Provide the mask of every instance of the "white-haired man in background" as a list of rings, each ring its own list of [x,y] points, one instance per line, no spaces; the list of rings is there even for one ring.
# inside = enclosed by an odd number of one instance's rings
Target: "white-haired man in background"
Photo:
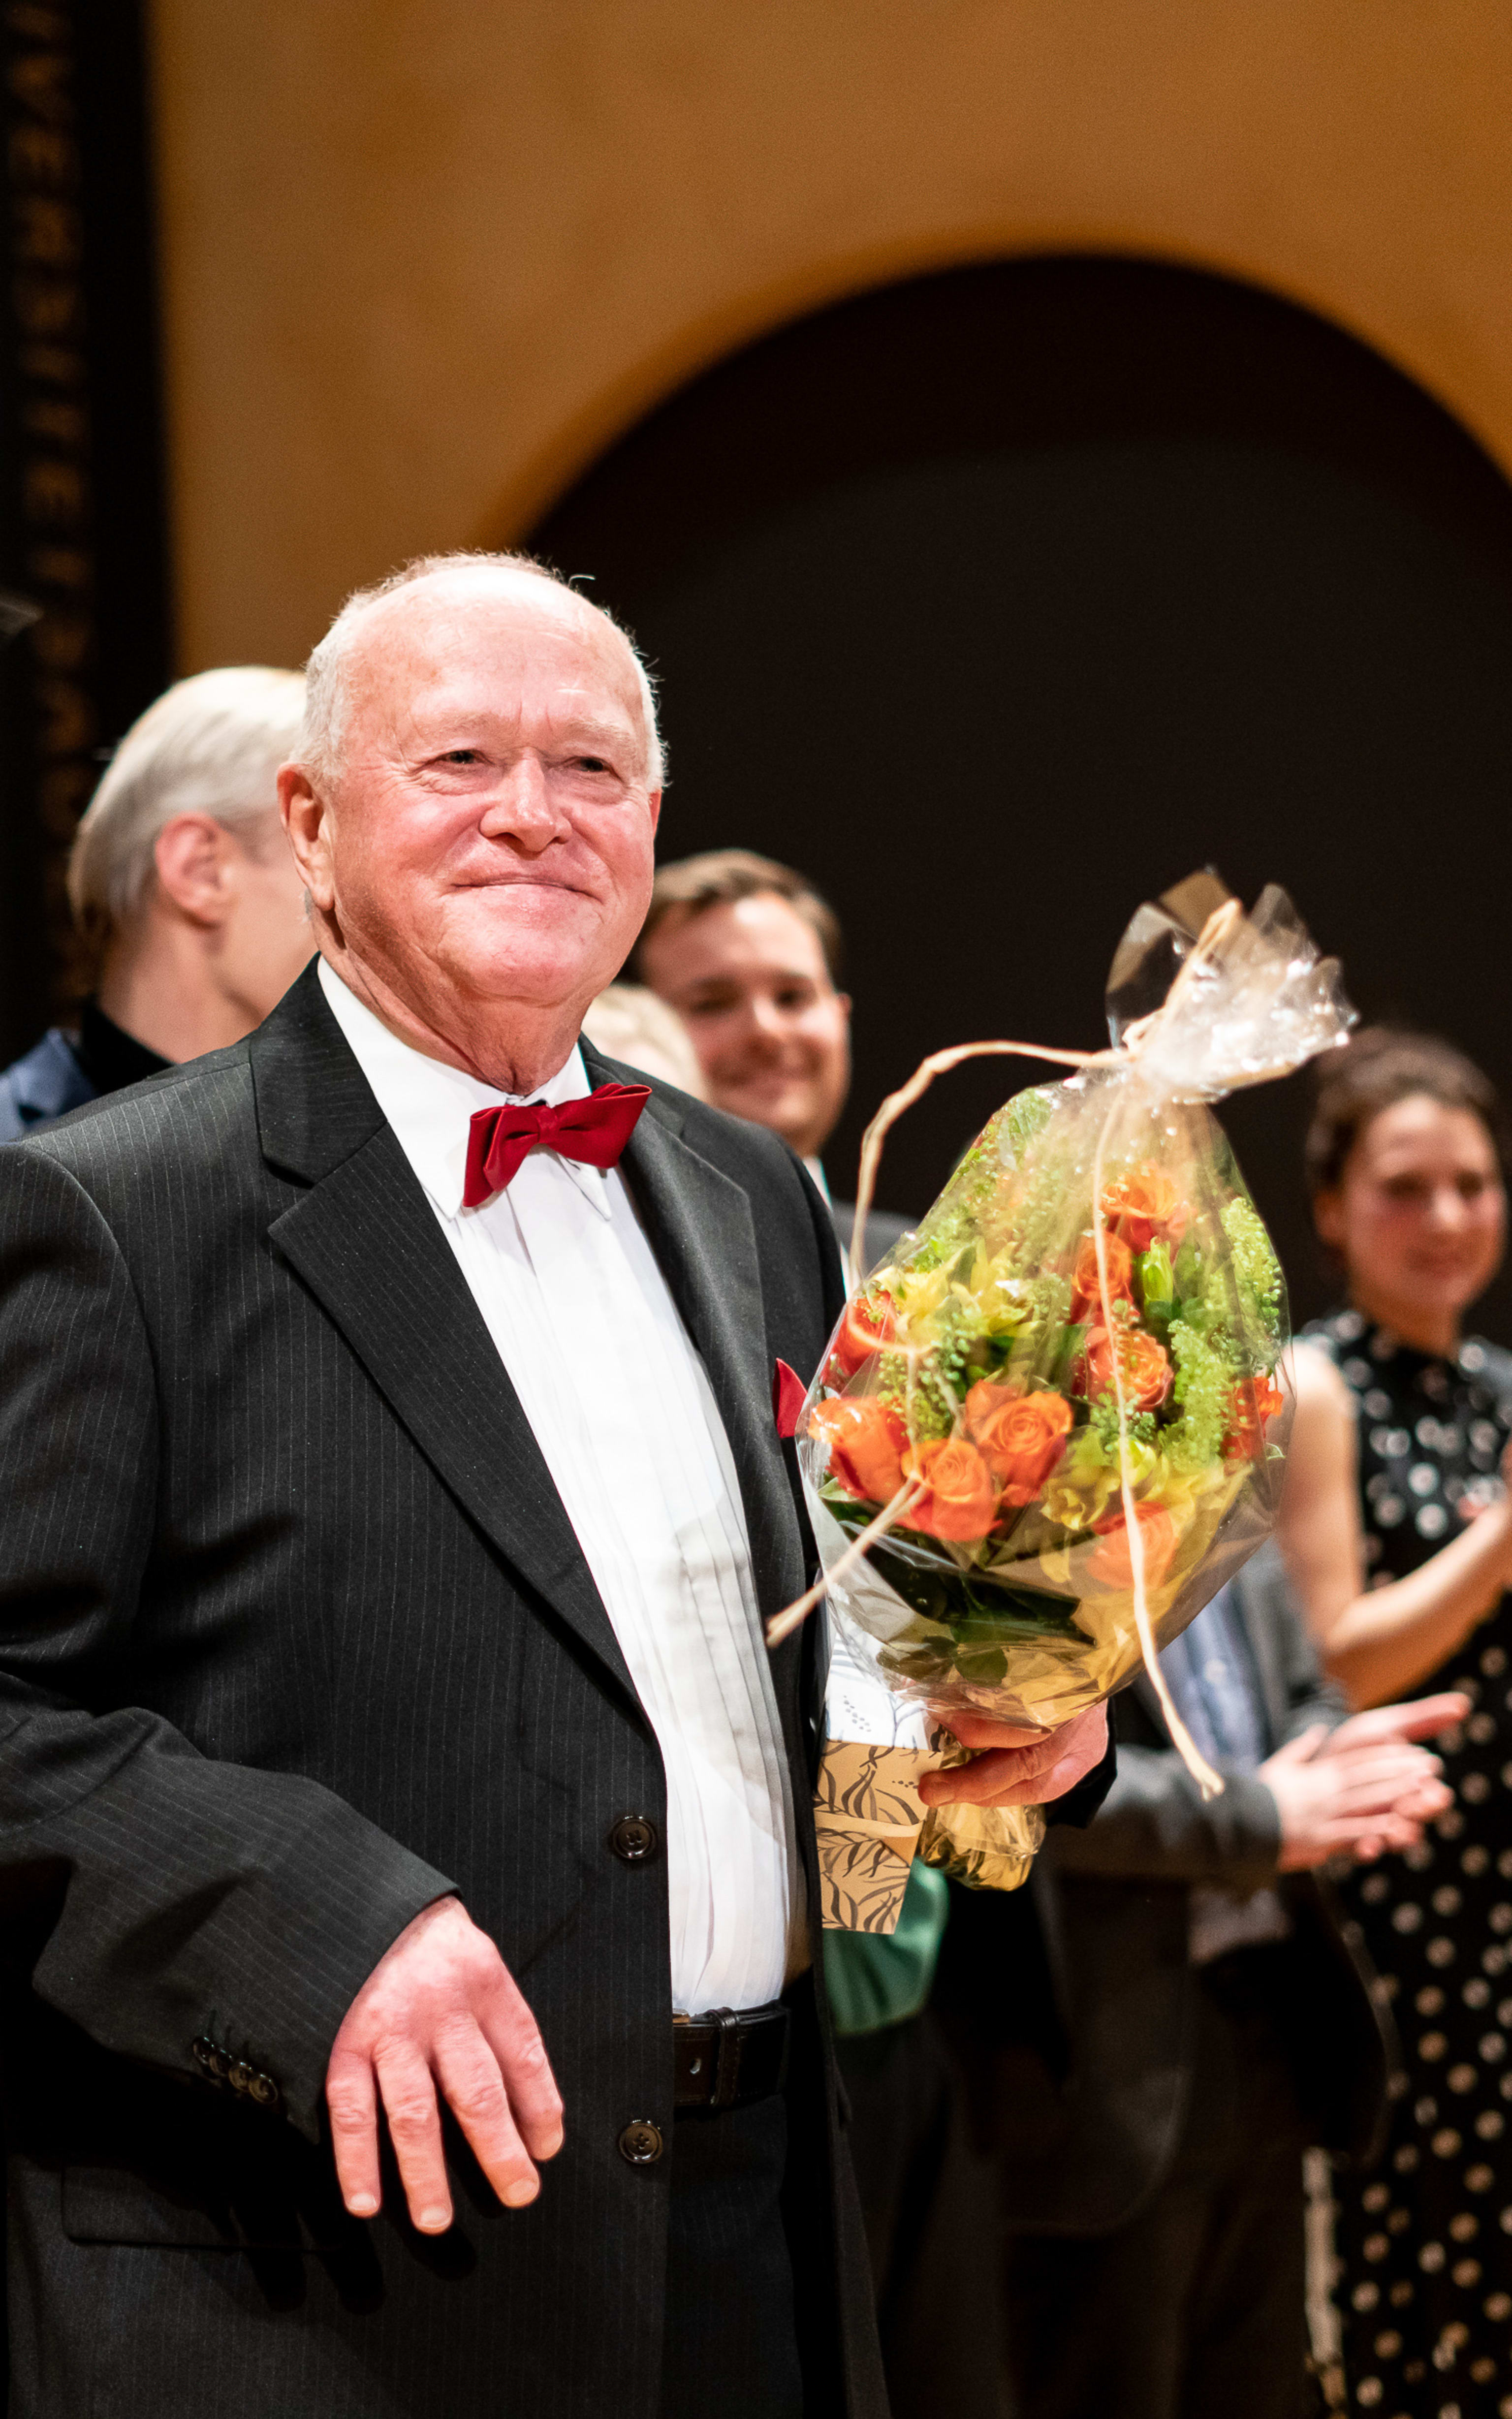
[[[55,1027],[0,1076],[0,1141],[11,1140],[85,1102],[241,1038],[266,1016],[312,953],[316,939],[303,913],[303,891],[280,827],[275,774],[298,740],[305,695],[301,674],[266,667],[231,667],[203,672],[175,684],[138,718],[120,743],[80,824],[69,861],[69,892],[79,932],[98,972],[95,993],[84,1002],[76,1031]]]

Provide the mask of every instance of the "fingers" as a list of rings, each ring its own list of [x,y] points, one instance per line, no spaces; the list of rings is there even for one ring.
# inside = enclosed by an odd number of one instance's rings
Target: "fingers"
[[[506,2206],[521,2207],[539,2194],[534,2160],[551,2157],[563,2142],[562,2103],[535,2021],[491,1940],[472,1923],[458,1901],[448,1897],[422,1910],[386,1951],[347,2011],[332,2051],[326,2082],[337,2169],[346,2204],[355,2216],[373,2216],[380,2204],[378,2110],[380,2098],[411,2219],[423,2232],[440,2233],[453,2222],[437,2086],[454,2112],[489,2182]]]
[[[1045,1733],[1029,1746],[1008,1749],[991,1749],[974,1755],[968,1763],[924,1774],[918,1786],[925,1804],[1014,1802],[1029,1801],[1005,1797],[1003,1792],[1018,1787],[1032,1788],[1042,1774],[1047,1774],[1056,1759],[1055,1734]]]
[[[381,2195],[375,2080],[370,2063],[359,2055],[334,2052],[328,2071],[326,2089],[337,2178],[345,2206],[354,2216],[368,2217],[378,2213]]]
[[[507,2092],[513,2121],[527,2150],[535,2161],[548,2160],[560,2150],[563,2137],[563,2105],[539,2029],[528,2006],[506,1969],[501,1966],[498,1984],[480,2011],[480,2023]]]
[[[963,1712],[938,1716],[941,1726],[952,1733],[964,1746],[976,1750],[1007,1749],[1041,1746],[1057,1733],[1041,1725],[1014,1725],[1001,1722],[977,1713]]]
[[[1334,1793],[1365,1788],[1407,1789],[1437,1779],[1443,1769],[1440,1758],[1421,1747],[1389,1741],[1377,1746],[1362,1746],[1347,1755],[1331,1757],[1319,1763],[1319,1780]]]
[[[475,2021],[468,2019],[448,2026],[438,2038],[435,2050],[436,2079],[492,2188],[505,2207],[520,2208],[537,2197],[539,2177],[517,2128],[497,2055]]]
[[[430,2070],[412,2040],[401,2039],[380,2048],[374,2062],[389,2131],[412,2224],[423,2233],[445,2232],[453,2217],[435,2088]]]
[[[1065,1794],[1100,1762],[1106,1747],[1106,1709],[1097,1705],[1026,1748],[990,1749],[975,1756],[970,1763],[924,1775],[919,1784],[921,1799],[928,1805],[961,1803],[1001,1806],[1043,1805]]]
[[[1107,1749],[1108,1719],[1105,1707],[1099,1704],[1057,1733],[1054,1742],[1058,1751],[1045,1777],[1039,1802],[1046,1805],[1065,1795],[1100,1764]]]
[[[1469,1717],[1470,1700],[1460,1692],[1448,1691],[1407,1703],[1376,1708],[1351,1718],[1331,1734],[1329,1752],[1350,1750],[1358,1744],[1389,1740],[1412,1741],[1433,1737]]]
[[[1441,1801],[1435,1794],[1443,1788],[1434,1776],[1387,1774],[1345,1780],[1321,1801],[1320,1811],[1324,1820],[1352,1820],[1365,1815],[1390,1812],[1402,1806],[1435,1805],[1440,1811],[1449,1799],[1446,1790]]]

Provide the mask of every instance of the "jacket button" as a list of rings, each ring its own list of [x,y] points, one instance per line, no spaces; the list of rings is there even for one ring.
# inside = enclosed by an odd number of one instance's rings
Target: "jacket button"
[[[660,2159],[663,2149],[663,2136],[658,2127],[649,2119],[633,2120],[619,2135],[618,2147],[623,2157],[632,2165],[650,2165]]]
[[[254,2102],[262,2106],[275,2105],[279,2098],[278,2087],[271,2077],[260,2072],[255,2072],[247,2088],[249,2095]]]
[[[615,1822],[609,1832],[609,1841],[613,1853],[627,1864],[638,1864],[655,1857],[658,1842],[656,1827],[647,1818],[638,1815],[625,1815]]]
[[[245,2093],[253,2082],[255,2071],[245,2060],[235,2060],[230,2063],[228,2079],[234,2090],[239,2093]]]

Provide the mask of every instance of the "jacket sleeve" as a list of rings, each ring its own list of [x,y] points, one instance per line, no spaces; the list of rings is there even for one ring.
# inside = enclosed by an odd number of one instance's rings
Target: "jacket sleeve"
[[[1246,1893],[1274,1879],[1280,1846],[1279,1821],[1272,1792],[1253,1773],[1226,1769],[1224,1793],[1205,1803],[1176,1750],[1119,1742],[1117,1774],[1100,1810],[1086,1829],[1057,1828],[1055,1841],[1056,1865],[1064,1872],[1110,1879],[1215,1884]]]
[[[406,1923],[453,1884],[309,1779],[208,1759],[153,1711],[120,1702],[155,1532],[158,1482],[157,1379],[141,1309],[116,1239],[87,1193],[39,1147],[23,1144],[0,1155],[0,1911],[45,1909],[45,1936],[30,1974],[38,1995],[109,2049],[179,2073],[198,2074],[192,2044],[202,2035],[275,2081],[293,2122],[315,2136],[331,2042],[358,1987]],[[7,1948],[12,1959],[36,1948],[36,1928],[10,1921]]]
[[[1256,1773],[1226,1767],[1224,1794],[1205,1803],[1173,1747],[1122,1742],[1119,1749],[1118,1776],[1091,1826],[1079,1836],[1057,1839],[1057,1860],[1064,1870],[1119,1878],[1215,1884],[1246,1893],[1274,1879],[1282,1843],[1274,1796]],[[1314,1726],[1335,1727],[1349,1710],[1341,1693],[1326,1681],[1276,1548],[1267,1544],[1231,1584],[1254,1660],[1270,1738],[1277,1748]],[[1130,1722],[1143,1718],[1120,1698],[1115,1710]]]

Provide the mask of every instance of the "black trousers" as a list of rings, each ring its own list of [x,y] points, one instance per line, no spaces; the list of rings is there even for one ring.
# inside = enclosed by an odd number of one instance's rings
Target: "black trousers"
[[[1180,2142],[1169,2174],[1135,2217],[1112,2236],[1090,2240],[1014,2238],[1007,2257],[1006,2315],[1015,2419],[1294,2419],[1304,2407],[1304,2217],[1301,2164],[1304,2134],[1290,2062],[1264,1997],[1232,1993],[1217,1976],[1199,1980],[1193,2091]]]
[[[837,2042],[837,2054],[851,2109],[849,2137],[876,2291],[878,2323],[893,2419],[1007,2419],[997,2278],[999,2236],[995,2165],[969,2149],[953,2069],[937,2026],[927,2011],[901,2025]]]
[[[776,2095],[746,2106],[717,2113],[686,2112],[676,2119],[671,2149],[669,2259],[663,2360],[662,2419],[804,2419],[805,2402],[792,2254],[782,2206],[788,2169],[788,2112],[783,2097]]]

